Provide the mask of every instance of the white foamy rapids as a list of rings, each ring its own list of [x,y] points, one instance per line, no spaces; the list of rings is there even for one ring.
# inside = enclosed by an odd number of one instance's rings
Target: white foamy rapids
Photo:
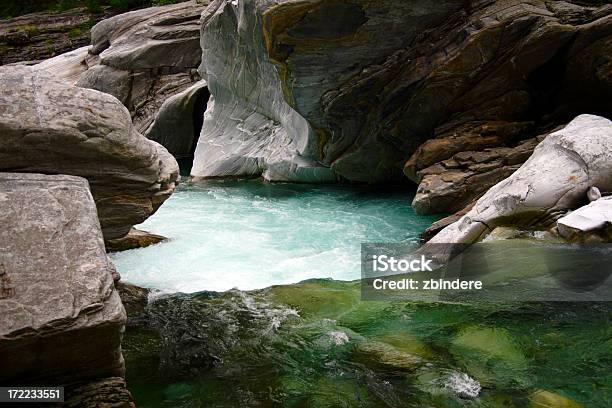
[[[347,334],[345,332],[341,331],[333,331],[328,333],[332,341],[335,345],[341,345],[345,344],[349,342],[349,338]]]
[[[452,371],[448,377],[445,382],[445,387],[453,392],[459,396],[465,398],[476,398],[480,393],[481,389],[481,385],[475,380],[470,377],[464,373]]]
[[[365,242],[395,242],[417,239],[419,233],[431,223],[432,217],[418,217],[411,211],[409,193],[386,194],[369,194],[345,188],[290,185],[272,185],[252,181],[232,184],[224,183],[209,184],[203,187],[183,186],[160,208],[158,212],[138,228],[166,236],[170,241],[151,247],[112,254],[112,259],[124,280],[142,286],[159,289],[164,293],[173,292],[224,291],[234,288],[245,290],[259,289],[279,284],[290,284],[313,278],[332,278],[338,280],[352,280],[360,278],[360,243]]]

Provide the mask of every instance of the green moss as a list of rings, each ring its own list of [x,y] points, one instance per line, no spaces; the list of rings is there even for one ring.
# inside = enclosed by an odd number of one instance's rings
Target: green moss
[[[72,39],[73,39],[77,38],[81,36],[82,32],[80,28],[73,28],[68,32],[68,36]]]
[[[85,4],[87,8],[87,9],[90,13],[97,14],[102,12],[102,8],[99,0],[86,0]]]

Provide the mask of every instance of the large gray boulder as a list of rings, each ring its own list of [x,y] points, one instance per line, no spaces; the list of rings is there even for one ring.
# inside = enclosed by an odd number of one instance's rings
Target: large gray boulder
[[[402,167],[422,143],[434,137],[446,138],[470,131],[475,139],[488,139],[490,143],[475,143],[480,147],[516,147],[519,142],[566,122],[578,112],[609,111],[610,84],[609,65],[612,7],[582,2],[562,7],[556,2],[517,0],[467,2],[460,0],[301,1],[285,0],[213,0],[202,15],[202,78],[207,81],[211,94],[192,172],[193,177],[262,176],[268,180],[383,182],[402,179]],[[501,164],[495,176],[499,180],[516,169],[515,164]],[[476,184],[457,176],[457,186],[467,189]],[[444,151],[432,164],[451,158],[459,150],[444,158]],[[476,191],[468,198],[477,198],[483,191]],[[421,170],[419,157],[415,171]],[[440,208],[423,209],[429,213]]]
[[[132,124],[128,110],[115,98],[107,94],[93,90],[75,87],[55,79],[43,70],[22,66],[0,67],[0,171],[74,175],[88,178],[98,210],[99,219],[106,239],[119,238],[128,233],[132,226],[141,223],[153,213],[173,193],[179,178],[179,170],[175,159],[160,145],[147,139],[137,132]]]
[[[77,82],[78,86],[99,90],[115,96],[129,109],[138,132],[143,132],[150,126],[163,102],[169,97],[185,90],[201,79],[196,71],[201,59],[200,40],[200,16],[208,1],[191,1],[137,10],[118,15],[102,21],[94,26],[91,31],[92,43],[89,57],[86,62],[88,67]]]
[[[113,281],[114,268],[106,255],[96,209],[87,181],[79,177],[55,175],[0,173],[0,283],[0,384],[59,385],[108,377],[123,376],[124,367],[120,343],[126,315]]]
[[[556,220],[588,200],[587,193],[593,186],[603,191],[612,191],[612,122],[608,119],[592,115],[580,115],[562,129],[551,134],[537,146],[532,156],[512,175],[494,186],[479,199],[471,210],[457,221],[444,229],[428,242],[450,244],[458,243],[467,244],[475,242],[498,226],[512,226],[530,229],[539,229],[553,227]]]

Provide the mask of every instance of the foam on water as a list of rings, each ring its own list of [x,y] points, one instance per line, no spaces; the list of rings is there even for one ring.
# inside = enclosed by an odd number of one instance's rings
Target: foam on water
[[[204,290],[223,291],[233,288],[246,290],[262,288],[277,284],[289,284],[312,278],[331,278],[339,280],[351,280],[359,278],[360,244],[364,242],[395,242],[417,240],[419,233],[433,222],[434,218],[415,215],[410,206],[411,193],[400,188],[378,190],[343,187],[270,184],[257,181],[216,182],[198,186],[181,186],[159,211],[138,228],[167,236],[171,241],[151,247],[112,254],[112,259],[124,280],[140,285],[159,289],[165,292],[195,292]]]

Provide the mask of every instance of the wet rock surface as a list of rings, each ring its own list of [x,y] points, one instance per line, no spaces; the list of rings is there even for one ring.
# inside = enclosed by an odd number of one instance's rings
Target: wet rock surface
[[[143,314],[148,303],[148,299],[151,292],[149,289],[140,287],[123,281],[117,281],[115,286],[120,296],[122,302],[125,308],[128,319],[127,325],[138,325],[140,318]]]
[[[106,241],[106,250],[109,252],[115,252],[128,250],[132,249],[143,248],[163,242],[167,240],[167,238],[163,236],[134,228],[131,228],[128,234],[120,238],[112,239]]]
[[[78,177],[59,175],[0,173],[0,305],[0,383],[17,385],[22,384],[60,385],[107,377],[123,376],[124,366],[120,344],[121,335],[126,318],[124,309],[113,282],[114,268],[106,256],[95,205],[86,179]]]
[[[380,1],[305,2],[254,0],[232,2],[213,0],[203,15],[202,34],[203,61],[200,71],[212,94],[192,172],[193,177],[252,176],[262,175],[269,180],[383,182],[402,178],[402,167],[423,142],[437,136],[442,140],[456,134],[453,144],[464,145],[447,157],[436,157],[424,167],[417,157],[416,172],[466,151],[481,151],[485,148],[516,148],[523,141],[555,127],[584,111],[610,115],[607,101],[610,95],[609,54],[612,7],[594,2],[494,1],[472,2],[468,8],[463,1],[430,2]],[[432,205],[419,201],[422,212],[448,211],[457,200],[465,205],[484,192],[464,186],[491,185],[511,174],[514,164],[503,163],[484,181],[462,179],[494,171],[495,162],[473,163],[470,176],[448,170],[450,186],[432,194]],[[464,193],[450,191],[453,184],[467,192],[458,200],[451,199]],[[423,186],[437,191],[431,176]],[[516,165],[528,154],[517,153]]]
[[[102,407],[115,408],[136,408],[132,395],[127,389],[125,379],[121,377],[110,377],[84,384],[72,386],[65,391],[65,402],[61,407],[72,408],[98,408]]]
[[[22,66],[0,67],[0,170],[28,173],[67,174],[85,177],[89,182],[97,206],[100,222],[105,239],[119,238],[128,233],[133,225],[140,223],[153,213],[172,194],[179,178],[177,161],[160,145],[147,139],[138,133],[132,124],[128,111],[113,97],[100,92],[71,86],[52,77],[43,70]]]

